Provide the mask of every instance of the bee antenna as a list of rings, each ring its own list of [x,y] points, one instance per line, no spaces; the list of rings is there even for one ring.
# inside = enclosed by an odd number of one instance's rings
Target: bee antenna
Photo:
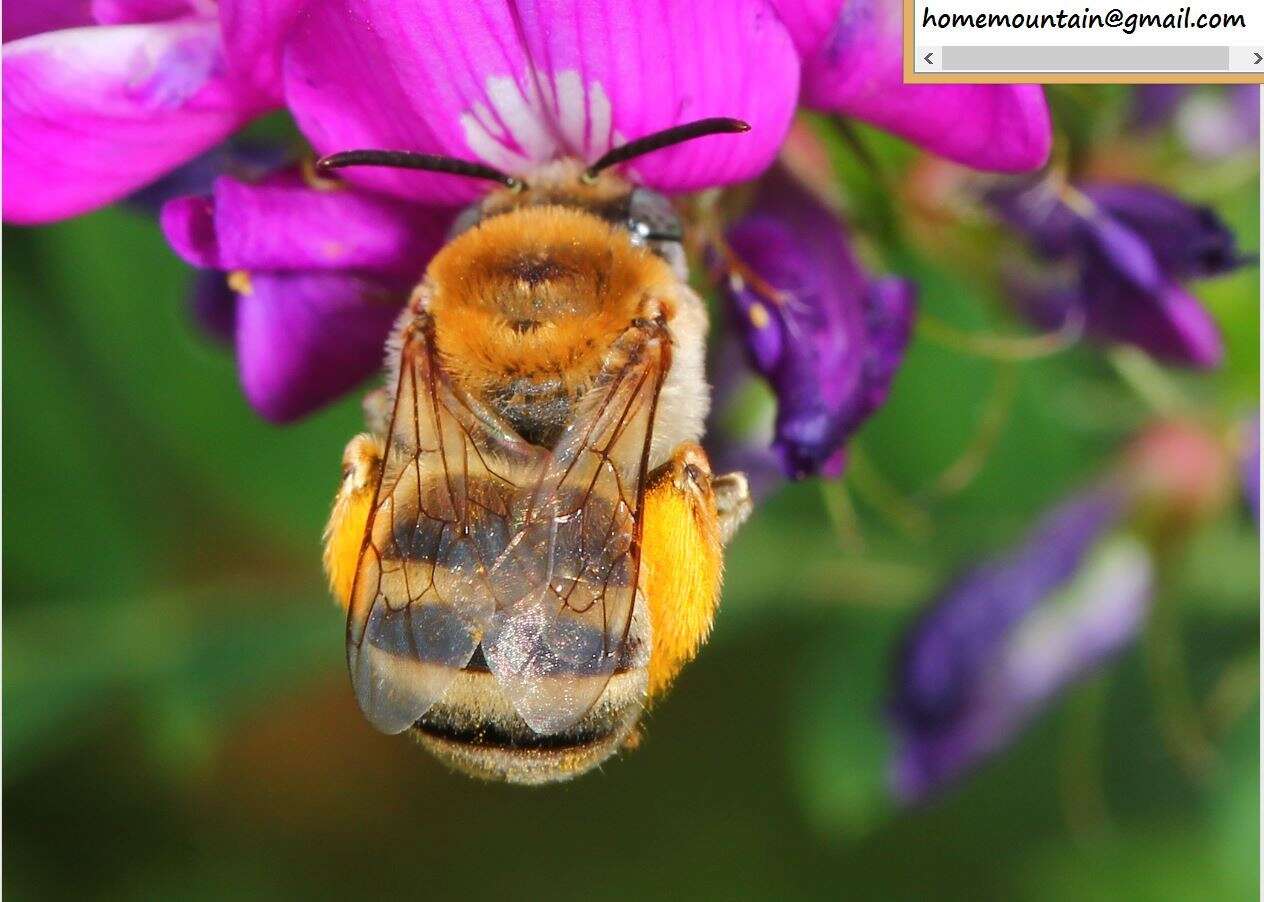
[[[522,181],[486,164],[442,156],[406,151],[365,150],[351,150],[323,156],[316,163],[317,172],[324,173],[346,167],[367,165],[445,173],[494,181],[510,189],[520,189],[525,186]]]
[[[592,177],[607,168],[654,151],[703,136],[718,134],[748,132],[752,127],[746,122],[735,118],[713,117],[673,127],[648,135],[612,149],[587,168],[585,175]]]

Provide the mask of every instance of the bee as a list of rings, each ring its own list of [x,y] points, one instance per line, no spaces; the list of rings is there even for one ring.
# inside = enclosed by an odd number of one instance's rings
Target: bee
[[[707,313],[702,299],[690,288],[680,220],[668,199],[615,173],[616,164],[692,137],[749,129],[737,120],[709,119],[661,132],[614,149],[592,165],[560,160],[518,177],[475,163],[406,152],[348,151],[319,161],[322,172],[348,165],[388,165],[490,179],[500,186],[461,213],[402,312],[387,344],[387,386],[366,401],[368,431],[352,439],[344,453],[342,481],[325,535],[324,561],[334,595],[347,608],[347,661],[358,704],[373,727],[391,735],[407,731],[441,760],[470,775],[528,785],[566,780],[591,769],[631,742],[647,702],[663,692],[708,636],[719,599],[723,545],[751,511],[744,475],[714,476],[700,442],[710,401],[704,366]]]

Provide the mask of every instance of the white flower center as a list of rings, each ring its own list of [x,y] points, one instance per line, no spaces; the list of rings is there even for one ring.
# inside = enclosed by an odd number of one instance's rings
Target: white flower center
[[[480,159],[509,173],[520,173],[562,156],[575,156],[588,161],[594,160],[623,139],[612,129],[612,110],[609,97],[599,82],[584,83],[579,71],[568,70],[551,74],[533,68],[527,75],[525,87],[515,76],[491,76],[485,83],[486,102],[475,103],[459,120],[469,149]]]

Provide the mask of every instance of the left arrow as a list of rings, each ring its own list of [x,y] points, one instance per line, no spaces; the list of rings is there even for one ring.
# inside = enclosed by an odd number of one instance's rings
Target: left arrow
[[[933,65],[933,62],[931,58],[933,52],[928,52],[924,57],[925,62]],[[1257,57],[1260,55],[1257,53]],[[1257,58],[1257,63],[1259,61]]]

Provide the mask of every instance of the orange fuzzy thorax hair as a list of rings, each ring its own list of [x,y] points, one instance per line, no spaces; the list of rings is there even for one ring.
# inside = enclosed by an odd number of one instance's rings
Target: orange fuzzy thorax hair
[[[651,253],[633,245],[624,230],[580,209],[548,205],[522,208],[493,217],[455,238],[434,257],[427,271],[428,306],[435,323],[436,341],[446,369],[471,389],[484,392],[513,380],[560,379],[568,393],[581,392],[601,368],[603,357],[614,341],[642,311],[648,299],[668,293],[673,279],[669,266]]]

